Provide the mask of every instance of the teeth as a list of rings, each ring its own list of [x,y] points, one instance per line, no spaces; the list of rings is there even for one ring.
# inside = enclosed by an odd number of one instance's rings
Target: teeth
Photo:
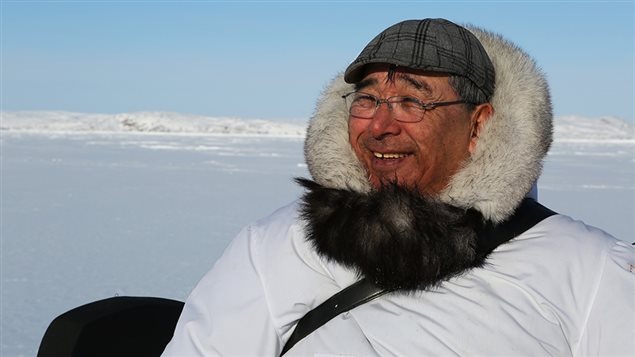
[[[394,159],[403,158],[407,156],[407,154],[401,153],[385,153],[373,152],[373,153],[376,158],[385,159]]]

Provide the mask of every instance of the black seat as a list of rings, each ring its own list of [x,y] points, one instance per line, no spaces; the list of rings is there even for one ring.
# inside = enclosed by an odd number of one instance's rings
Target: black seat
[[[41,342],[37,357],[115,356],[160,356],[165,347],[172,337],[178,319],[183,308],[183,302],[168,299],[148,297],[113,297],[84,305],[73,309],[55,318],[48,327]]]

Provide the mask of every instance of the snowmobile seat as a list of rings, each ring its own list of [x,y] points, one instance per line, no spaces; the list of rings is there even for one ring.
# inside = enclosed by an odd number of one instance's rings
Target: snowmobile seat
[[[151,297],[114,297],[87,304],[73,309],[55,318],[48,327],[39,346],[38,357],[120,356],[160,356],[173,334],[178,319],[183,308],[183,302],[168,299]]]

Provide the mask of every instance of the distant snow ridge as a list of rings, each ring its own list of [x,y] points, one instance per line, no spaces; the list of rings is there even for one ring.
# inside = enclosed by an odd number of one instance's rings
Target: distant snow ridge
[[[114,114],[99,114],[56,111],[3,111],[0,126],[0,130],[27,132],[66,132],[70,133],[113,132],[160,133],[214,134],[257,135],[293,137],[304,137],[306,130],[306,125],[263,120],[245,120],[234,118],[217,118],[188,114],[165,112],[141,112]]]
[[[618,118],[611,117],[589,118],[577,116],[562,116],[555,119],[554,132],[554,139],[561,142],[568,141],[635,141],[635,125]]]
[[[261,120],[247,120],[223,117],[219,118],[198,115],[166,112],[141,112],[114,114],[98,114],[57,111],[1,111],[0,130],[10,132],[42,132],[73,133],[114,132],[156,133],[213,134],[281,136],[288,137],[304,137],[306,130],[306,124]],[[618,118],[607,117],[589,118],[578,116],[563,116],[555,119],[554,126],[554,136],[556,141],[561,142],[573,141],[580,142],[635,142],[635,125]]]

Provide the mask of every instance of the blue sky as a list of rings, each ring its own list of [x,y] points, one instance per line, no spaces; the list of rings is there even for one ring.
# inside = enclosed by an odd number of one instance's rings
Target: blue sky
[[[550,80],[555,115],[614,116],[634,121],[634,75],[634,1],[443,1],[395,1],[389,2],[357,1],[88,1],[1,1],[1,106],[3,110],[60,110],[86,112],[172,111],[217,116],[292,120],[309,118],[322,88],[356,56],[368,41],[385,28],[399,21],[412,18],[443,17],[458,23],[470,23],[502,34],[532,55]]]

